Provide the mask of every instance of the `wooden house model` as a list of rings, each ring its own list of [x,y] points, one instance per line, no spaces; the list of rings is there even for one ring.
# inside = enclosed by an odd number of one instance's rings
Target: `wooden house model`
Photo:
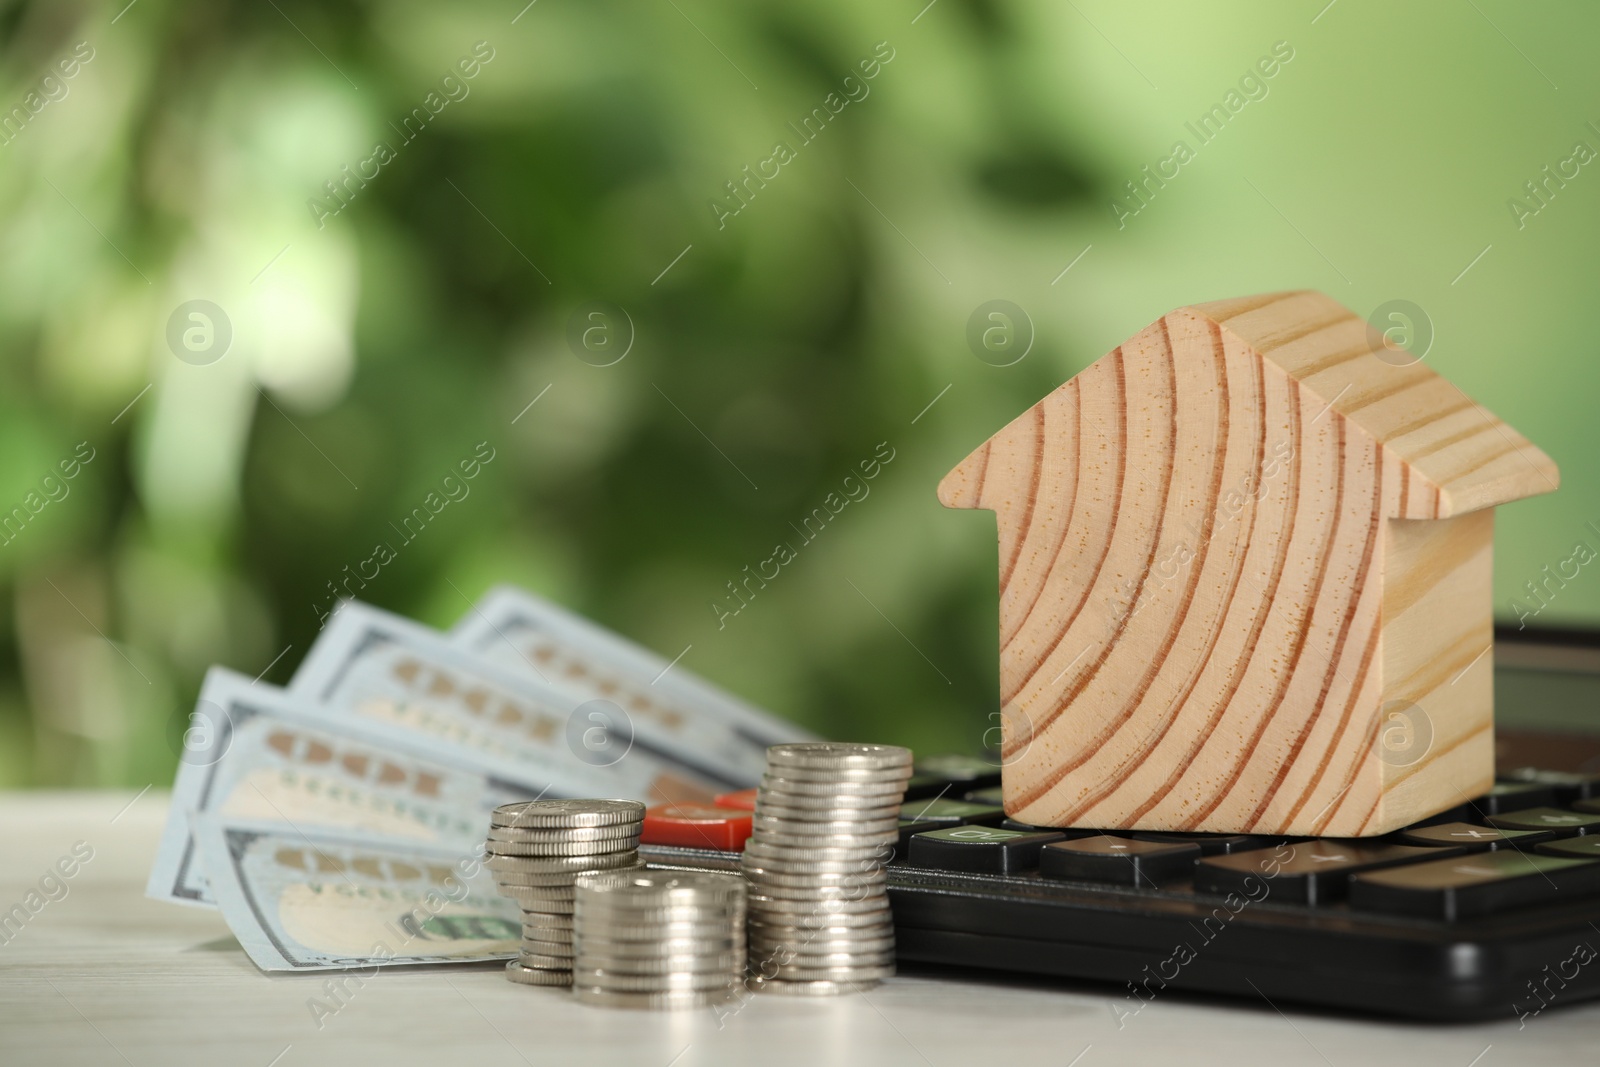
[[[937,494],[947,507],[993,510],[998,515],[1003,789],[1006,812],[1033,825],[1332,836],[1374,836],[1465,802],[1490,788],[1493,772],[1491,572],[1494,506],[1557,488],[1558,470],[1544,453],[1425,364],[1392,347],[1357,315],[1319,292],[1287,292],[1193,305],[1166,315],[1050,393],[980,446],[942,479]]]

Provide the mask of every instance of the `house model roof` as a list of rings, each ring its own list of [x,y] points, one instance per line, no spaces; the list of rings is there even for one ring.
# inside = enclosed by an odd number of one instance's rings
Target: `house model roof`
[[[1405,518],[1445,518],[1556,490],[1560,481],[1556,464],[1528,440],[1422,361],[1411,362],[1405,350],[1387,346],[1381,335],[1352,311],[1317,291],[1290,291],[1198,304],[1173,312],[1166,320],[1192,315],[1216,325],[1221,334],[1239,340],[1325,405],[1382,446],[1389,460],[1405,466],[1412,488],[1393,514]],[[949,473],[939,487],[940,498],[948,507],[979,506],[970,482],[1002,431]],[[1070,381],[1039,403],[1046,404],[1073,385]],[[1137,403],[1137,396],[1129,393],[1126,403]]]

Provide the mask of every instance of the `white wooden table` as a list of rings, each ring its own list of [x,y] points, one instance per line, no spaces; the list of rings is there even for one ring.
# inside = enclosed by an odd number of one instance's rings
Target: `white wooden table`
[[[244,956],[218,914],[146,900],[142,890],[168,804],[166,795],[154,789],[136,798],[134,792],[0,793],[0,909],[11,910],[79,840],[94,848],[93,856],[67,883],[67,896],[46,904],[0,947],[0,1065],[170,1065],[445,1064],[682,1067],[701,1065],[1048,1065],[1054,1067],[1324,1064],[1336,1067],[1489,1067],[1593,1064],[1600,1049],[1600,1003],[1547,1012],[1520,1029],[1516,1021],[1448,1027],[1369,1022],[1255,1004],[1166,995],[1119,1029],[1109,1006],[1116,993],[1105,987],[1035,981],[902,976],[866,994],[812,1002],[761,996],[721,1023],[707,1011],[680,1014],[625,1012],[579,1006],[557,992],[510,985],[496,967],[386,972],[358,987],[319,1029],[308,1001],[328,997],[318,976],[264,976]]]

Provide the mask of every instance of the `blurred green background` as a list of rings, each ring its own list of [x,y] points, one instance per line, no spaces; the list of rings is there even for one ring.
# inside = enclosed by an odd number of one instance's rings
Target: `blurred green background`
[[[746,697],[831,735],[973,751],[996,703],[993,518],[939,508],[932,489],[946,468],[1038,397],[1165,311],[1195,301],[1294,287],[1318,287],[1365,315],[1396,299],[1422,309],[1430,363],[1539,443],[1564,469],[1561,492],[1504,508],[1499,519],[1496,613],[1514,622],[1524,584],[1600,537],[1596,350],[1586,322],[1600,275],[1600,75],[1592,56],[1600,9],[1575,2],[985,3],[482,2],[0,3],[0,506],[15,518],[0,543],[0,786],[164,783],[203,670],[214,661],[282,682],[306,653],[335,582],[484,440],[497,458],[363,593],[376,604],[447,627],[493,582],[525,584],[664,652]],[[713,604],[884,441],[895,459],[747,608],[721,623]],[[220,359],[176,358],[168,321],[191,299],[220,307],[233,336]],[[1600,622],[1600,566],[1584,568],[1536,617],[1541,626]],[[998,351],[974,353],[968,318],[996,298],[1021,307]],[[1140,205],[1126,189],[1182,140],[1194,156]],[[1188,127],[1220,102],[1228,121],[1205,143]]]

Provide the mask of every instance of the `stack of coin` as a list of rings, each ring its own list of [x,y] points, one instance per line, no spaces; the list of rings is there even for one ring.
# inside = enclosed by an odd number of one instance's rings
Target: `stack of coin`
[[[637,848],[644,818],[644,806],[632,800],[560,800],[516,802],[496,808],[491,818],[485,865],[494,873],[501,895],[517,900],[524,913],[520,958],[507,963],[507,978],[528,985],[565,986],[572,985],[574,893],[578,876],[590,872],[618,870],[640,867]]]
[[[579,1001],[613,1007],[667,1008],[707,1006],[728,998],[742,979],[745,960],[745,887],[738,875],[663,870],[632,870],[586,875],[578,880],[575,892],[573,989]]]
[[[898,841],[900,806],[912,769],[912,752],[902,747],[843,743],[798,743],[769,747],[766,772],[758,792],[751,836],[741,858],[749,892],[749,963],[752,985],[764,991],[794,994],[830,994],[871,987],[894,972],[894,940],[884,867]]]

